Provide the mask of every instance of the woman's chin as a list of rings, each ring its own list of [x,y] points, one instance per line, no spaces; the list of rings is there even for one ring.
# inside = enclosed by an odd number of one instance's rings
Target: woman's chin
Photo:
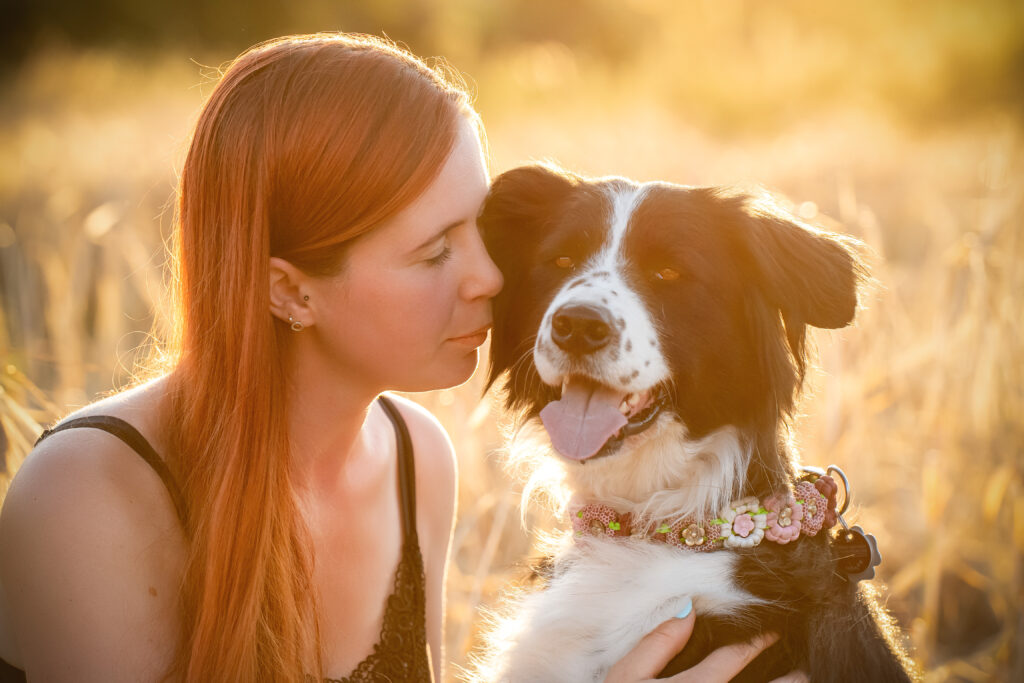
[[[458,359],[450,361],[429,376],[423,377],[410,381],[395,383],[394,390],[409,393],[417,393],[454,388],[467,382],[474,374],[479,363],[479,349],[473,349]]]
[[[473,349],[462,358],[460,363],[455,365],[440,385],[434,388],[445,389],[456,387],[465,383],[474,375],[479,363],[479,349]]]

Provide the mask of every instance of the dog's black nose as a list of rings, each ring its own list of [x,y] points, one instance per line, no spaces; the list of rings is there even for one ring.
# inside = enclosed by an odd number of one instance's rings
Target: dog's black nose
[[[592,353],[608,345],[613,338],[613,331],[609,316],[601,309],[585,305],[569,305],[559,308],[552,317],[552,339],[562,349],[570,353],[582,355]]]

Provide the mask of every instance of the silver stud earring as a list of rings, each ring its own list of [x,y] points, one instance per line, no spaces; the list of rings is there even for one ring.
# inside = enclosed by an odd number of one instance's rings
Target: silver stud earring
[[[291,324],[290,326],[292,331],[296,332],[300,332],[304,329],[304,325],[300,321],[294,320],[293,316],[289,315],[288,319]]]

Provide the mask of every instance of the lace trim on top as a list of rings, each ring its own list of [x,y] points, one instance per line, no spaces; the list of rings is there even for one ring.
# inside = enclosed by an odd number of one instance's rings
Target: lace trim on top
[[[429,682],[432,678],[427,652],[425,628],[425,578],[421,552],[415,539],[405,538],[403,545],[402,556],[395,571],[394,590],[387,600],[380,637],[373,650],[346,678],[323,678],[324,683],[380,683]],[[316,680],[311,677],[306,677],[308,681]]]

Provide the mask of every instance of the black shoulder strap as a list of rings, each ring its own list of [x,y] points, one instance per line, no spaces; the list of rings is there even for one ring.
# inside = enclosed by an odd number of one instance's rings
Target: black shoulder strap
[[[392,423],[396,433],[400,495],[403,520],[403,531],[407,539],[416,539],[416,532],[415,470],[412,444],[407,426],[398,409],[390,399],[381,394],[379,401]]]
[[[36,443],[37,444],[54,433],[73,428],[96,428],[107,432],[120,439],[136,452],[156,472],[163,482],[171,497],[179,520],[185,525],[185,510],[184,499],[167,465],[140,432],[127,422],[117,417],[105,415],[95,415],[70,419],[43,431]]]

